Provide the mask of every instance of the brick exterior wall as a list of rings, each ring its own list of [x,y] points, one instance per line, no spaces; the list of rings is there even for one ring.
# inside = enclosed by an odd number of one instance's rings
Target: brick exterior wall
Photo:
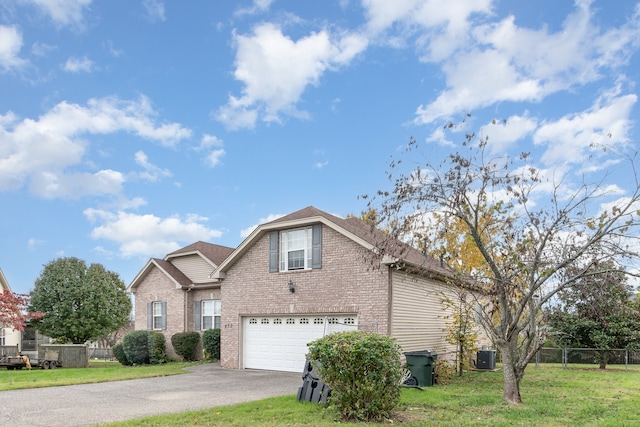
[[[322,269],[269,273],[268,257],[269,251],[269,234],[264,234],[227,272],[221,288],[222,305],[221,352],[221,366],[228,368],[241,368],[241,317],[247,315],[314,314],[348,313],[357,315],[358,323],[383,334],[389,334],[389,277],[388,268],[372,269],[364,254],[361,246],[328,227],[323,225],[322,260]],[[295,293],[290,293],[287,284],[290,279],[294,282]]]
[[[194,309],[194,302],[203,299],[220,299],[220,289],[196,289],[189,291],[178,288],[159,268],[153,267],[149,273],[138,286],[135,295],[135,330],[145,330],[147,326],[147,306],[148,302],[167,301],[167,321],[165,330],[159,331],[165,336],[167,353],[168,357],[175,359],[180,359],[171,345],[171,337],[176,333],[195,330]]]

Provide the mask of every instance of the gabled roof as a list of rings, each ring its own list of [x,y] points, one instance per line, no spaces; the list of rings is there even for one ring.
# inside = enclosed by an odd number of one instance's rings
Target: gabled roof
[[[201,241],[199,241],[166,255],[164,259],[168,261],[173,258],[180,256],[195,254],[199,254],[214,266],[221,264],[234,250],[233,248],[213,244]]]
[[[271,231],[282,230],[319,223],[329,227],[367,249],[373,251],[377,251],[378,245],[390,238],[387,234],[371,226],[358,218],[353,217],[345,219],[335,216],[311,206],[259,226],[235,249],[236,250],[213,271],[211,277],[218,280],[224,279],[226,271],[264,234]],[[434,258],[424,255],[418,250],[395,239],[394,254],[386,254],[382,262],[390,264],[408,263],[420,269],[447,276],[451,275],[451,270],[446,266],[442,266]]]
[[[175,284],[176,288],[185,288],[195,286],[192,281],[181,271],[171,263],[171,260],[182,256],[197,255],[201,256],[205,261],[215,268],[226,258],[233,252],[233,248],[212,244],[205,242],[199,241],[170,253],[166,255],[164,259],[155,258],[151,258],[141,271],[137,275],[126,290],[133,293],[138,286],[151,270],[154,266],[159,269]]]
[[[130,284],[127,289],[128,292],[135,293],[135,290],[142,281],[154,267],[162,271],[174,283],[176,288],[187,287],[192,284],[191,280],[173,265],[169,262],[158,258],[151,258]]]
[[[11,291],[11,289],[1,268],[0,271],[0,292],[7,290]]]

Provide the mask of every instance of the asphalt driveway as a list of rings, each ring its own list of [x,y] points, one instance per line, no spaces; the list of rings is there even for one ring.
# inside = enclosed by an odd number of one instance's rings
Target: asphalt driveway
[[[287,394],[296,394],[302,380],[301,374],[253,370],[232,370],[220,368],[216,363],[191,367],[188,374],[125,381],[0,392],[0,425],[13,426],[83,426],[137,418],[154,415],[180,412],[233,404]]]

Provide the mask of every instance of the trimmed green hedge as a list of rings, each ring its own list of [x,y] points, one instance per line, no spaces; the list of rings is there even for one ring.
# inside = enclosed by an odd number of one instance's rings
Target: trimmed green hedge
[[[220,360],[220,329],[209,329],[204,331],[202,335],[202,339],[203,347],[206,353],[210,359],[216,360]]]
[[[344,420],[373,421],[381,421],[388,418],[399,403],[400,399],[401,366],[400,349],[393,338],[369,332],[351,331],[330,334],[308,344],[309,352],[307,356],[317,368],[320,379],[332,389],[328,403],[337,409]]]
[[[194,361],[199,359],[199,352],[201,340],[200,333],[195,331],[190,332],[183,332],[174,334],[171,338],[172,345],[176,353],[186,361]]]
[[[166,347],[165,338],[163,334],[155,331],[140,330],[128,333],[123,338],[122,343],[116,345],[113,349],[114,355],[118,361],[124,365],[143,364],[158,364],[167,362]]]
[[[112,350],[113,354],[117,361],[121,363],[122,365],[129,366],[133,364],[127,359],[122,343],[119,343],[114,346]]]
[[[162,333],[158,332],[149,332],[148,338],[149,356],[149,360],[151,364],[161,364],[167,362],[166,347],[166,342],[165,337]]]
[[[124,336],[122,342],[124,351],[129,362],[133,364],[150,364],[149,351],[149,331],[143,330],[133,331]]]

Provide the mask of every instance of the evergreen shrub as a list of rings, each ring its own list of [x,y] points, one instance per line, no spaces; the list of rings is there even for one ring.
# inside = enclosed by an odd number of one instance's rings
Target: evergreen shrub
[[[328,404],[337,409],[344,420],[373,421],[381,421],[387,419],[399,403],[402,372],[400,348],[393,338],[369,332],[351,331],[330,334],[308,344],[309,350],[307,356],[317,368],[320,379],[331,388]]]
[[[204,331],[202,335],[202,344],[205,351],[210,359],[216,360],[220,360],[220,329],[216,328],[217,329],[209,329]]]
[[[176,353],[186,361],[193,361],[198,360],[198,356],[201,340],[200,333],[195,331],[183,332],[174,334],[171,338],[172,345]]]
[[[149,332],[148,337],[149,358],[150,364],[159,364],[166,363],[168,359],[166,353],[166,342],[165,337],[162,333],[158,332]]]
[[[124,351],[129,362],[133,364],[150,364],[149,345],[149,331],[143,330],[139,330],[130,332],[124,336],[122,342]]]
[[[124,351],[123,344],[119,343],[114,346],[112,350],[113,354],[117,361],[121,363],[122,365],[129,366],[133,364],[127,359],[126,354]]]

